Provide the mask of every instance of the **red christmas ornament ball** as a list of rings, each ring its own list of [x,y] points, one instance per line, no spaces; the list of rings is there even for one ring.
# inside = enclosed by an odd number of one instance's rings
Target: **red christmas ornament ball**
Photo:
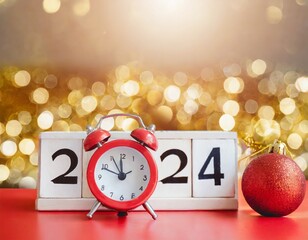
[[[267,153],[269,154],[264,154],[252,160],[245,170],[242,177],[242,191],[245,198],[250,207],[263,216],[267,216],[278,217],[287,215],[295,211],[304,199],[306,188],[306,182],[304,174],[295,162],[287,156],[275,153]]]

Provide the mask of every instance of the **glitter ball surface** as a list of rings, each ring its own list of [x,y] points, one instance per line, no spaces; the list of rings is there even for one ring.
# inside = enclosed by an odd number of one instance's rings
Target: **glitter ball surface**
[[[247,167],[244,172],[242,180],[242,189],[244,197],[250,206],[257,212],[265,216],[282,216],[287,215],[295,210],[300,205],[304,198],[306,189],[306,180],[301,170],[295,162],[286,156],[274,153],[262,155],[253,160]]]

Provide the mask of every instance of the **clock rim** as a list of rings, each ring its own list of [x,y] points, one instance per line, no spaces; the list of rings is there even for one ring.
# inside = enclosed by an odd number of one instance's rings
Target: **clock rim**
[[[158,178],[158,172],[156,164],[154,159],[152,155],[149,150],[139,143],[135,141],[128,139],[117,139],[106,143],[101,147],[97,149],[91,157],[88,165],[87,172],[87,177],[88,185],[93,195],[105,206],[109,208],[122,211],[127,210],[133,209],[141,205],[147,201],[153,193],[156,187]],[[102,193],[96,184],[94,175],[95,169],[97,162],[103,154],[114,147],[130,147],[136,150],[143,155],[147,162],[149,166],[150,174],[150,178],[145,190],[139,196],[132,200],[124,201],[120,201],[114,200],[108,197]]]

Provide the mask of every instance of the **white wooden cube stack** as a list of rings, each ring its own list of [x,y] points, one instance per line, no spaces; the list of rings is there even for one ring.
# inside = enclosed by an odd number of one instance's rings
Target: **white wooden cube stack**
[[[159,178],[156,189],[149,201],[155,210],[211,210],[238,209],[237,176],[237,135],[233,132],[209,131],[155,131],[159,146],[157,152],[151,151],[158,167]],[[38,196],[36,202],[36,209],[41,211],[48,210],[62,211],[69,210],[89,210],[95,200],[89,189],[86,178],[86,172],[88,163],[95,150],[86,153],[83,148],[83,141],[86,136],[86,132],[43,132],[40,137]],[[111,132],[111,139],[131,139],[129,132]]]

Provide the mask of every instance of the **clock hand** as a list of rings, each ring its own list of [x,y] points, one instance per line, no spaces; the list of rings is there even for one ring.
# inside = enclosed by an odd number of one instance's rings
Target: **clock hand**
[[[117,173],[107,168],[104,168],[103,166],[102,170],[105,170],[117,175],[119,175],[119,173]]]
[[[120,173],[123,173],[123,162],[121,157],[120,160]]]
[[[126,175],[132,172],[133,171],[129,171],[125,173]]]
[[[113,157],[111,157],[113,162],[114,162],[114,163],[116,167],[120,174],[120,172],[121,172],[118,166]]]

